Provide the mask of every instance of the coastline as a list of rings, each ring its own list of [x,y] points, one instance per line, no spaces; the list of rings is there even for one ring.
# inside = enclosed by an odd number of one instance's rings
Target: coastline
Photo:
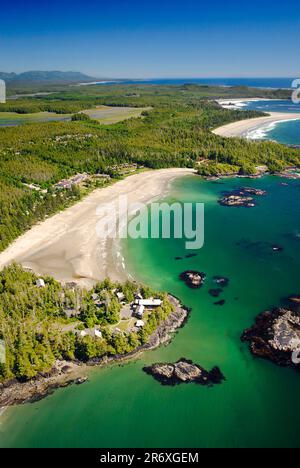
[[[176,178],[194,174],[194,169],[164,169],[163,170],[151,171],[130,176],[112,186],[97,190],[77,204],[37,225],[14,242],[10,247],[0,254],[0,269],[4,266],[2,257],[14,255],[23,248],[26,242],[32,243],[25,255],[34,256],[36,262],[21,261],[24,267],[32,268],[36,273],[46,274],[38,269],[39,263],[38,258],[43,258],[43,253],[48,247],[44,245],[58,227],[65,226],[59,233],[65,243],[65,248],[72,246],[74,256],[78,248],[78,244],[73,245],[73,239],[74,231],[80,233],[84,248],[80,250],[80,254],[84,253],[90,261],[86,268],[92,269],[97,267],[102,276],[96,277],[78,277],[74,268],[74,274],[68,281],[74,281],[83,286],[88,286],[99,279],[103,279],[108,276],[115,280],[122,281],[128,278],[124,266],[120,263],[116,265],[113,256],[115,252],[115,241],[105,239],[101,241],[100,250],[102,258],[106,260],[100,267],[97,263],[99,250],[96,249],[98,255],[93,256],[92,249],[99,240],[97,236],[95,227],[100,218],[95,216],[98,204],[112,202],[120,195],[127,194],[129,198],[134,197],[129,201],[149,203],[167,192],[170,184]],[[176,320],[169,324],[167,319],[151,336],[148,344],[139,347],[129,354],[118,356],[110,356],[86,363],[59,361],[50,372],[30,381],[25,383],[13,382],[7,386],[0,386],[0,390],[4,390],[0,395],[0,417],[9,406],[38,401],[56,390],[77,383],[78,379],[85,377],[92,367],[103,367],[128,361],[136,358],[145,351],[154,349],[170,341],[174,332],[184,324],[188,317],[189,311],[178,303],[180,307],[180,312]],[[83,217],[92,217],[92,223],[88,219],[88,229],[93,225],[93,241],[92,245],[83,238],[88,233]],[[51,224],[55,220],[53,230],[48,234],[45,230],[45,223]],[[62,281],[67,281],[56,276],[61,274],[61,263],[57,268],[57,273],[48,273]],[[54,242],[50,241],[50,248],[56,245],[60,238],[55,237]],[[62,370],[65,365],[71,368],[67,372]],[[32,248],[36,249],[34,253],[29,253]],[[68,259],[64,257],[63,261],[67,263]],[[59,248],[55,255],[59,256]],[[72,233],[67,232],[69,227]],[[77,223],[74,228],[73,222]],[[37,228],[38,232],[33,233]]]
[[[96,230],[97,224],[107,218],[107,212],[99,213],[99,208],[118,201],[119,196],[127,196],[128,203],[143,203],[147,204],[164,195],[168,190],[171,183],[174,179],[195,173],[194,169],[179,169],[175,168],[149,171],[135,174],[108,187],[96,190],[81,201],[71,207],[36,225],[16,240],[5,250],[0,255],[0,270],[13,262],[20,263],[23,267],[32,269],[35,273],[43,275],[50,275],[61,282],[75,282],[82,287],[90,287],[96,282],[109,277],[115,281],[123,281],[128,279],[123,258],[117,250],[117,242],[107,236],[99,239]],[[113,219],[114,213],[110,211],[109,220]],[[117,222],[122,223],[122,217],[118,216]]]
[[[36,402],[46,397],[58,388],[63,388],[73,384],[84,383],[88,378],[88,374],[91,369],[95,367],[100,368],[115,364],[127,362],[140,356],[143,352],[153,350],[162,345],[168,344],[172,339],[176,331],[185,325],[189,317],[190,309],[181,304],[180,300],[169,294],[168,299],[174,305],[174,311],[158,327],[153,333],[146,344],[140,346],[131,352],[123,355],[107,356],[86,362],[74,361],[56,361],[52,369],[47,373],[42,374],[26,382],[19,382],[15,380],[4,384],[0,384],[0,418],[4,414],[6,409],[10,407],[22,404]],[[83,378],[83,382],[79,381]]]
[[[252,132],[260,129],[264,126],[281,123],[287,121],[293,121],[300,120],[300,113],[281,113],[273,112],[266,116],[252,119],[248,119],[239,121],[222,126],[217,128],[212,131],[215,134],[219,136],[232,138],[233,137],[245,137],[250,131]]]
[[[149,203],[167,193],[171,182],[176,178],[193,174],[195,170],[187,169],[164,169],[136,174],[103,189],[98,189],[77,204],[37,225],[16,240],[10,247],[0,254],[0,269],[14,261],[21,263],[25,268],[30,268],[39,274],[45,274],[44,266],[40,267],[39,260],[47,249],[49,265],[53,270],[50,274],[60,281],[73,281],[83,287],[88,287],[97,281],[109,277],[115,281],[125,281],[130,275],[126,272],[124,260],[119,249],[119,239],[99,239],[96,230],[96,225],[102,218],[96,212],[98,206],[110,202],[116,201],[119,195],[127,195],[129,203]],[[5,384],[0,384],[0,416],[1,418],[9,407],[26,403],[32,403],[44,398],[58,389],[74,384],[84,383],[91,368],[99,368],[128,361],[137,358],[145,351],[152,350],[171,341],[175,332],[185,324],[188,318],[190,310],[181,304],[179,300],[173,296],[169,295],[169,300],[175,306],[175,310],[154,332],[146,344],[125,355],[107,356],[87,362],[75,361],[56,361],[52,369],[26,382],[21,382],[14,380]],[[62,243],[69,256],[58,260]],[[84,276],[78,277],[78,269],[79,265],[86,268]],[[74,270],[70,270],[71,276],[66,275],[68,261],[74,266]],[[76,253],[81,256],[80,263],[76,263]],[[63,262],[66,266],[62,276]],[[117,221],[122,223],[121,216]],[[88,239],[84,238],[89,231]],[[92,255],[95,248],[96,255]],[[50,259],[53,253],[55,258]],[[99,262],[101,258],[106,261]]]
[[[263,98],[243,98],[237,99],[239,98],[236,98],[232,99],[223,99],[215,101],[219,104],[219,105],[225,109],[234,110],[239,110],[246,106],[246,103],[250,102],[271,101],[280,101],[279,99]]]
[[[261,294],[256,305],[246,306],[251,278],[263,280],[256,276],[251,268],[246,268],[245,277],[234,270],[227,272],[233,284],[225,291],[227,303],[222,309],[213,305],[213,300],[204,291],[194,294],[183,286],[168,288],[193,308],[191,320],[176,336],[172,344],[123,363],[114,363],[103,369],[93,368],[89,371],[90,379],[83,387],[72,386],[55,392],[38,403],[9,407],[0,420],[3,441],[2,445],[10,446],[57,445],[63,440],[64,445],[80,446],[81,433],[88,433],[86,442],[95,445],[102,439],[105,446],[109,438],[117,445],[121,445],[123,433],[130,435],[130,440],[134,440],[141,414],[145,415],[144,421],[149,421],[155,414],[154,428],[159,414],[163,414],[167,403],[169,410],[167,420],[162,429],[170,432],[169,438],[162,441],[166,445],[180,445],[183,439],[186,446],[196,445],[200,435],[204,437],[209,427],[213,428],[208,437],[218,429],[222,437],[223,430],[230,431],[227,427],[219,429],[220,411],[218,406],[212,414],[216,399],[227,399],[226,414],[222,414],[222,421],[232,421],[232,415],[238,419],[245,409],[252,419],[248,420],[251,425],[250,435],[255,434],[257,424],[255,411],[270,395],[275,397],[268,407],[269,411],[267,418],[264,412],[259,423],[265,423],[258,435],[257,440],[264,434],[268,434],[268,425],[278,427],[271,418],[273,408],[278,405],[286,415],[286,408],[279,405],[283,390],[292,395],[296,395],[297,383],[292,372],[279,369],[272,365],[253,358],[248,351],[246,344],[239,344],[239,337],[244,328],[252,324],[254,315],[265,308],[261,301],[265,301],[266,293],[272,302],[277,303],[278,297],[269,287],[268,281],[278,287],[280,275],[275,268],[287,257],[284,253],[273,255],[274,275],[265,275],[266,291],[260,289],[258,281],[253,285]],[[143,366],[158,362],[174,362],[183,355],[209,368],[217,363],[229,379],[226,383],[214,391],[197,387],[162,388],[142,373]],[[193,259],[206,270],[206,265],[210,266],[212,259],[217,258],[217,270],[212,266],[211,274],[226,273],[231,264],[222,255],[223,244],[213,255],[215,247],[213,243],[206,259],[201,255]],[[180,434],[176,440],[176,429],[173,425],[178,415],[192,415],[191,429],[184,440]],[[190,177],[178,185],[178,197],[181,193],[181,184],[191,184],[195,187],[189,199],[198,200],[193,195],[199,192],[199,183]],[[241,236],[236,227],[232,226],[233,237],[228,236],[229,229],[225,234],[230,240],[227,245],[234,246]],[[289,272],[294,280],[287,289],[285,284],[282,290],[285,294],[298,291],[295,286],[295,274],[294,269]],[[156,271],[156,277],[168,281],[169,267]],[[241,257],[241,262],[249,254],[247,247],[236,246],[235,250]],[[79,421],[79,429],[75,436],[73,431],[68,431],[69,420]],[[263,396],[255,394],[257,398],[251,400],[253,383],[262,389]],[[289,401],[288,412],[293,415],[293,405],[297,408],[296,397]],[[267,387],[262,386],[262,372],[268,372]],[[281,232],[288,232],[275,226],[273,242]],[[106,423],[114,422],[123,408],[121,421],[116,425]],[[227,187],[212,183],[213,192]],[[279,190],[288,191],[288,187],[280,187],[274,179],[270,179]],[[142,446],[149,433],[137,440],[137,444]],[[171,261],[170,268],[178,266],[181,271],[181,265]],[[255,238],[255,231],[247,231],[251,239]],[[299,419],[297,413],[291,424],[298,423]],[[217,225],[213,224],[210,229],[217,233]],[[240,378],[235,378],[237,369],[242,373]],[[241,211],[246,219],[251,212]],[[258,240],[266,239],[260,231]],[[260,209],[252,214],[260,217]],[[237,337],[235,341],[228,339],[233,335]],[[168,416],[173,414],[176,407],[174,420]],[[282,216],[274,216],[276,223]],[[207,336],[207,330],[212,330],[211,336]],[[271,388],[278,389],[278,396]],[[298,264],[291,261],[291,267]],[[245,437],[239,444],[244,445]],[[176,250],[175,256],[182,253]],[[243,290],[240,278],[245,286]],[[242,399],[237,399],[237,395],[241,395]],[[238,295],[241,300],[234,300]],[[141,275],[143,270],[137,269]],[[63,439],[64,434],[69,434]]]

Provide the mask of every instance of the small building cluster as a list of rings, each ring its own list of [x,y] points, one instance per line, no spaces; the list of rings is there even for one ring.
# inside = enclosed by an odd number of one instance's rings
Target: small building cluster
[[[78,331],[76,331],[79,336],[82,337],[89,336],[91,337],[102,338],[102,332],[97,328],[89,328],[91,329],[86,329]]]
[[[140,295],[136,295],[135,301],[134,302],[132,306],[133,311],[133,315],[137,317],[139,320],[137,321],[142,321],[141,319],[143,318],[145,311],[150,309],[151,310],[154,308],[161,306],[163,300],[159,299],[149,298],[150,299],[145,299]],[[142,326],[144,325],[139,325]]]
[[[162,305],[162,299],[156,298],[144,298],[142,294],[136,293],[132,302],[128,301],[121,288],[116,287],[115,289],[102,290],[99,293],[95,291],[91,292],[90,298],[95,307],[102,313],[109,308],[109,302],[117,299],[120,305],[120,315],[118,323],[109,327],[111,333],[116,334],[122,334],[128,332],[137,332],[143,328],[147,322],[147,319],[152,310]],[[63,304],[65,316],[69,319],[78,319],[81,313],[81,298],[77,294],[77,283],[69,282],[65,284],[66,290],[71,291],[75,293],[75,301],[66,301],[65,291],[61,293],[61,299]],[[82,323],[74,320],[72,324],[67,325],[72,332],[80,338],[89,337],[96,339],[102,339],[103,337],[101,325],[96,324],[92,327],[84,329]],[[36,286],[39,288],[45,288],[45,282],[42,278],[36,279]]]
[[[133,173],[139,169],[143,168],[145,166],[139,166],[138,164],[134,163],[125,163],[123,164],[115,165],[108,168],[112,171],[117,172],[122,175]]]
[[[107,179],[107,180],[111,178],[110,175],[103,173],[98,173],[96,174],[95,174],[92,176],[96,179]]]
[[[136,294],[133,303],[127,303],[123,292],[117,289],[112,291],[118,300],[121,306],[121,310],[120,314],[121,320],[129,320],[133,318],[137,319],[135,323],[135,328],[142,328],[145,324],[145,320],[143,320],[146,312],[148,312],[162,305],[162,300],[157,298],[152,298],[146,299],[140,294]],[[97,308],[101,308],[106,305],[105,301],[101,300],[98,294],[92,294],[92,299]],[[118,328],[113,329],[115,332],[120,331]]]
[[[128,301],[124,293],[121,288],[116,287],[115,289],[104,291],[100,293],[92,292],[90,297],[96,308],[102,312],[106,310],[110,302],[113,298],[117,299],[120,305],[120,320],[118,324],[112,327],[112,333],[124,333],[125,329],[128,332],[137,331],[144,327],[151,312],[156,308],[160,307],[163,303],[162,299],[153,297],[145,298],[140,292],[134,294],[134,298],[132,302]],[[74,319],[79,318],[81,311],[82,298],[80,295],[80,290],[75,282],[67,282],[64,286],[66,290],[74,293],[74,300],[67,300],[68,296],[64,290],[60,294],[60,299],[65,315],[69,319]],[[102,338],[102,334],[100,325],[92,328],[81,329],[77,329],[78,322],[75,319],[72,330],[77,336],[82,337]],[[36,287],[40,289],[46,288],[46,282],[41,276],[35,280]],[[123,322],[121,329],[117,327]],[[28,268],[29,272],[32,270]]]
[[[70,190],[73,186],[77,186],[84,182],[88,180],[90,176],[86,173],[82,173],[84,174],[78,174],[74,176],[69,179],[63,179],[54,186],[58,189],[68,189]]]

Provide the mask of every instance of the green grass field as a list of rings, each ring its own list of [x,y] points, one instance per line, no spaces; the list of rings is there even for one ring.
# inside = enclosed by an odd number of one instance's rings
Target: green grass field
[[[95,109],[91,109],[83,112],[88,115],[90,118],[98,120],[100,123],[108,125],[120,122],[126,120],[130,118],[137,118],[141,116],[142,112],[152,108],[141,108],[121,107],[117,107],[99,106]]]
[[[89,109],[83,112],[88,115],[93,119],[97,120],[102,124],[108,125],[120,122],[132,118],[140,117],[143,111],[150,108],[113,107],[105,106],[100,106],[94,109]],[[0,127],[17,126],[27,123],[31,123],[57,121],[70,121],[72,114],[58,114],[50,112],[42,112],[27,114],[20,114],[12,112],[0,112]]]

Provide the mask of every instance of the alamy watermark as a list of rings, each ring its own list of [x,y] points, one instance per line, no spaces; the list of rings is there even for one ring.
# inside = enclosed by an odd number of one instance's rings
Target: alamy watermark
[[[299,347],[293,351],[292,356],[292,360],[293,364],[297,365],[300,364],[300,347]]]
[[[129,238],[136,239],[140,238],[147,239],[156,239],[160,238],[165,239],[184,239],[186,249],[201,249],[204,244],[204,204],[202,203],[155,203],[146,204],[142,203],[129,203],[128,197],[125,195],[119,197],[117,201],[105,204],[98,207],[96,213],[99,219],[96,228],[98,237],[102,239],[122,239]]]
[[[6,84],[4,80],[0,80],[0,103],[6,103]]]
[[[292,102],[295,104],[299,104],[300,102],[300,79],[295,79],[292,83],[292,87],[294,90],[292,94]]]

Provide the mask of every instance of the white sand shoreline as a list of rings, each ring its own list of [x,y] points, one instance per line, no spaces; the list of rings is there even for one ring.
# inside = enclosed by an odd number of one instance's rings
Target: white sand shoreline
[[[129,204],[138,202],[149,203],[155,199],[162,197],[168,190],[171,182],[176,178],[194,174],[194,169],[163,169],[154,171],[148,171],[133,175],[106,188],[98,189],[75,205],[35,226],[17,239],[4,251],[0,255],[0,270],[12,262],[17,262],[41,275],[50,275],[62,282],[76,282],[82,286],[88,287],[98,281],[108,277],[114,280],[122,281],[128,278],[123,257],[118,250],[118,244],[108,238],[99,238],[96,231],[96,225],[103,220],[104,214],[97,214],[96,210],[100,206],[117,201],[120,195],[127,195]]]
[[[226,109],[233,110],[240,110],[244,108],[242,107],[246,107],[246,103],[252,102],[269,101],[275,102],[277,101],[281,101],[281,99],[261,98],[243,98],[237,99],[239,98],[235,98],[233,99],[220,99],[216,101],[222,107]]]
[[[277,124],[281,122],[290,121],[300,120],[300,113],[281,113],[273,112],[266,116],[252,119],[248,119],[239,121],[232,123],[226,125],[215,129],[213,131],[214,134],[224,137],[243,137],[247,135],[250,131],[253,131],[265,126],[273,124]]]

